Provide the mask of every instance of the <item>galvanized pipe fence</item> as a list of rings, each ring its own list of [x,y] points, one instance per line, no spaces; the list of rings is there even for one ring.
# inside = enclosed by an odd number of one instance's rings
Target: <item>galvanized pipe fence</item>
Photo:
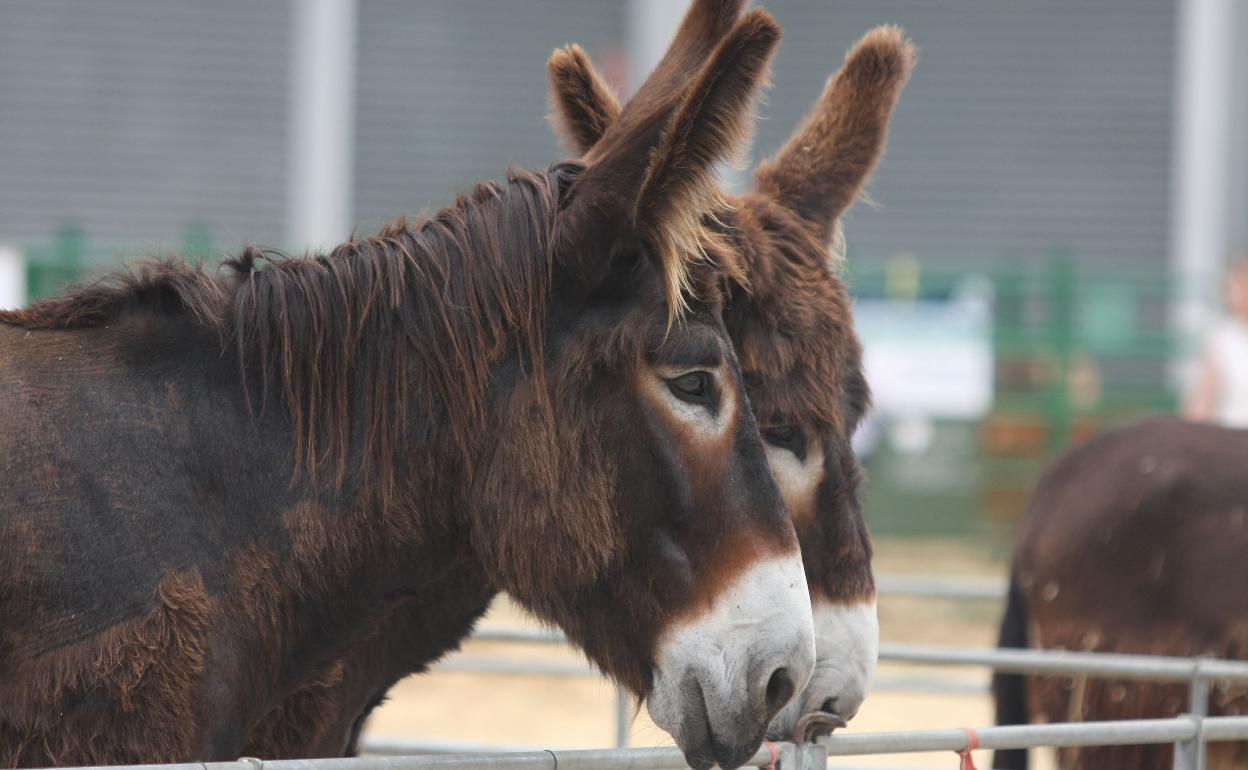
[[[240,759],[236,761],[158,765],[113,766],[112,770],[681,770],[687,767],[680,751],[674,748],[622,749],[399,756],[369,756],[354,758],[287,760]],[[991,727],[974,730],[980,750],[1153,744],[1175,744],[1175,770],[1203,770],[1203,746],[1210,742],[1248,740],[1248,717],[1215,717],[1185,716],[1163,719]],[[747,762],[748,767],[769,767],[778,757],[777,770],[827,770],[829,757],[841,757],[967,750],[970,738],[965,730],[929,730],[921,731],[834,734],[813,744],[777,743],[777,756],[765,745]]]
[[[995,736],[993,740],[1013,740],[1028,736],[1041,740],[1104,740],[1086,744],[1036,743],[1040,746],[1109,745],[1116,743],[1176,743],[1176,769],[1203,768],[1204,741],[1217,734],[1216,740],[1248,739],[1248,734],[1224,732],[1238,730],[1239,722],[1207,719],[1210,688],[1216,682],[1248,682],[1248,662],[1230,660],[1042,650],[957,648],[903,644],[882,644],[878,660],[887,663],[950,667],[983,667],[999,673],[1039,674],[1188,684],[1189,693],[1188,715],[1177,720],[1144,720],[1139,723],[1093,723],[999,727],[981,730],[981,745],[987,748],[1027,748],[1023,746],[983,744],[984,736]],[[972,601],[1001,600],[1006,590],[1004,581],[989,579],[877,575],[877,589],[881,595]],[[583,663],[522,662],[464,657],[441,664],[440,670],[567,676],[597,675],[592,667]],[[566,645],[566,639],[558,632],[526,629],[487,628],[478,630],[473,638],[482,641]],[[632,716],[632,701],[628,694],[617,689],[615,704],[616,748],[627,747]],[[411,742],[379,740],[366,742],[365,749],[387,753],[407,753],[436,747]],[[885,736],[920,735],[925,742],[944,732],[946,744],[951,736],[966,736],[958,730],[874,734],[879,741]],[[868,739],[872,734],[849,733],[835,736],[831,744]],[[1113,736],[1152,734],[1157,740],[1119,740]],[[1190,735],[1179,723],[1197,724],[1196,732]],[[1169,738],[1166,730],[1181,732],[1186,738]],[[903,682],[923,688],[928,682]],[[1205,728],[1210,724],[1221,725],[1211,733]],[[965,690],[971,692],[984,692],[983,686]],[[858,747],[882,745],[865,742]],[[888,753],[885,749],[862,753]],[[925,750],[944,750],[944,745]],[[830,756],[841,756],[832,748]],[[944,691],[959,691],[945,686]]]

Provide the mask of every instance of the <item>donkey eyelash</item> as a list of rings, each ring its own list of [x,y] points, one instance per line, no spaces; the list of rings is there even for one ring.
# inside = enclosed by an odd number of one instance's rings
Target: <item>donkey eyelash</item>
[[[666,379],[667,386],[674,396],[686,402],[713,406],[713,380],[710,372],[700,371],[694,371],[675,377]]]
[[[799,426],[792,425],[782,425],[764,428],[761,432],[765,441],[775,447],[791,451],[799,460],[804,461],[807,453],[807,443],[804,433]]]

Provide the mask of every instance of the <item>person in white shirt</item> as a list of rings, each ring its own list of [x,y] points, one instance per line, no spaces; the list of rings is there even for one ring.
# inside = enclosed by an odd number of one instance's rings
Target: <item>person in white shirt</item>
[[[1206,340],[1196,385],[1184,407],[1184,416],[1193,420],[1215,422],[1229,427],[1248,428],[1248,255],[1231,264],[1227,271],[1225,287],[1226,316],[1213,327]]]

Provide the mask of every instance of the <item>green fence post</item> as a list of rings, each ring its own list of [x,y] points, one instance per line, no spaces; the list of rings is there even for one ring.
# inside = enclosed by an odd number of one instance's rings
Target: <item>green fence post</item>
[[[185,227],[183,233],[182,253],[188,262],[208,261],[213,255],[214,243],[212,229],[210,224],[202,220],[191,220]]]
[[[1050,456],[1054,456],[1066,447],[1070,440],[1073,424],[1069,390],[1075,343],[1075,316],[1076,310],[1073,256],[1069,250],[1054,250],[1049,261],[1047,296],[1049,335],[1049,345],[1054,364],[1053,377],[1049,385],[1050,392],[1047,399],[1049,434],[1048,448]]]
[[[27,301],[53,295],[63,290],[65,286],[80,279],[86,264],[86,240],[84,230],[76,223],[71,222],[63,225],[56,231],[50,249],[45,250],[33,249],[29,251],[26,265],[27,277]]]

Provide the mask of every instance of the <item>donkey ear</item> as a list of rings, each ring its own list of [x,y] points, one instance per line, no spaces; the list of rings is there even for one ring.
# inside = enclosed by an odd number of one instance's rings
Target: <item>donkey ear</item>
[[[702,215],[714,209],[713,201],[719,188],[714,177],[714,164],[742,153],[752,125],[754,99],[766,81],[769,63],[782,33],[777,23],[765,12],[758,8],[744,16],[711,55],[684,94],[653,151],[634,205],[632,221],[639,237],[654,248],[668,278],[669,306],[682,307],[684,293],[688,291],[687,256],[701,251]]]
[[[685,14],[673,39],[661,60],[630,101],[629,119],[644,121],[666,105],[669,110],[674,94],[679,94],[689,78],[705,60],[719,40],[730,30],[740,14],[745,0],[694,0]],[[610,89],[597,73],[585,52],[579,46],[573,45],[554,52],[548,64],[551,87],[552,121],[564,142],[578,155],[588,152],[620,114],[619,103]]]
[[[830,237],[836,221],[859,195],[884,148],[889,120],[901,91],[912,70],[916,56],[914,48],[899,27],[885,26],[870,30],[850,51],[841,70],[828,82],[814,110],[776,156],[761,164],[754,175],[757,191],[774,198],[814,225],[825,238]]]
[[[621,255],[635,253],[636,230],[633,219],[638,210],[639,192],[648,174],[648,164],[676,111],[681,108],[690,78],[697,76],[724,36],[733,29],[744,0],[693,0],[662,60],[615,120],[605,127],[599,139],[583,156],[584,170],[570,189],[557,218],[553,248],[560,263],[579,279],[579,285],[595,287],[623,267],[617,263]],[[557,68],[564,58],[557,54],[553,63]]]
[[[619,116],[621,109],[619,101],[610,87],[595,69],[587,54],[580,46],[574,44],[555,51],[548,61],[550,86],[551,122],[562,143],[576,155],[586,154],[602,137],[608,128]]]

